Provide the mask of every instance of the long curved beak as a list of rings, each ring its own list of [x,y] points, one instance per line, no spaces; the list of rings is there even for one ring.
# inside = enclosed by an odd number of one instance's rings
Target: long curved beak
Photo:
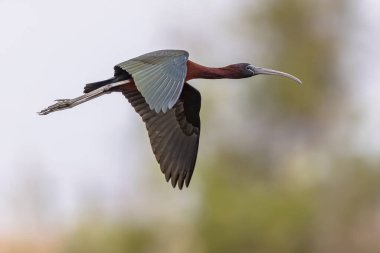
[[[254,75],[260,75],[258,74],[269,75],[275,75],[285,77],[293,80],[299,84],[302,84],[302,81],[296,77],[287,73],[279,71],[266,68],[256,67],[252,65],[250,65],[251,68],[254,73]]]

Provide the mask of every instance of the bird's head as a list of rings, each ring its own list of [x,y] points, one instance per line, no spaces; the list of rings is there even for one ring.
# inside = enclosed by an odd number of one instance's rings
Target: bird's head
[[[239,78],[246,78],[261,74],[264,75],[275,75],[285,77],[293,80],[299,84],[301,84],[302,83],[300,79],[287,73],[271,69],[259,67],[257,67],[251,64],[247,63],[241,63],[232,65],[231,66],[236,69],[239,74]]]

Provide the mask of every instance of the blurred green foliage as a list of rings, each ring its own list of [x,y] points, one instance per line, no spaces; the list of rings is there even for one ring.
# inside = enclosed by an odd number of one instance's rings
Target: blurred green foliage
[[[262,79],[265,85],[252,85],[252,101],[258,104],[265,104],[267,109],[264,113],[276,113],[276,117],[291,118],[302,118],[312,122],[320,119],[326,104],[340,108],[344,94],[340,94],[337,101],[336,93],[345,90],[341,88],[344,84],[339,72],[339,61],[342,50],[338,49],[344,45],[344,40],[349,38],[344,29],[340,29],[332,23],[327,25],[326,22],[331,22],[335,19],[346,19],[344,10],[350,6],[350,1],[321,1],[317,2],[297,0],[271,1],[261,2],[263,7],[249,16],[253,28],[250,36],[265,46],[261,52],[261,57],[273,67],[298,75],[303,82],[302,89],[295,89],[290,84],[289,80],[284,79],[268,78]],[[258,90],[253,87],[262,87]],[[327,114],[322,116],[326,118]]]
[[[213,170],[206,174],[206,187],[203,193],[204,205],[198,222],[202,239],[207,252],[252,252],[253,249],[265,252],[299,252],[311,239],[311,224],[314,207],[312,199],[313,189],[309,188],[293,187],[283,180],[263,180],[259,177],[256,178],[233,168],[219,164],[217,171]],[[252,171],[252,167],[247,166],[241,170]]]
[[[72,253],[99,253],[104,252],[111,253],[134,252],[154,252],[154,245],[152,241],[154,237],[153,238],[154,231],[149,228],[137,226],[118,224],[102,224],[98,221],[94,221],[91,223],[87,223],[75,231],[69,236],[65,248],[65,252]]]
[[[344,51],[344,41],[349,39],[342,26],[346,21],[351,5],[350,1],[338,0],[333,1],[273,0],[259,2],[260,8],[246,8],[246,17],[241,20],[253,33],[240,35],[245,39],[258,42],[263,48],[261,57],[273,68],[289,72],[300,77],[305,84],[298,88],[285,79],[265,78],[252,80],[255,84],[250,85],[245,108],[260,108],[258,118],[270,118],[271,125],[251,125],[250,120],[239,131],[246,134],[255,135],[267,134],[257,142],[247,145],[245,153],[223,142],[211,144],[217,149],[207,162],[198,163],[197,172],[203,179],[199,194],[200,204],[195,216],[185,222],[191,225],[185,230],[170,222],[165,225],[153,224],[141,226],[128,223],[109,227],[89,225],[80,228],[67,238],[67,252],[196,252],[215,253],[232,252],[299,253],[308,252],[379,252],[380,175],[377,158],[359,157],[345,142],[332,144],[332,141],[343,141],[333,136],[342,126],[353,123],[342,117],[349,108],[346,103],[347,95],[350,91],[344,87],[347,79],[340,71],[339,60]],[[278,149],[279,139],[286,144],[286,149]],[[228,133],[228,124],[220,125]],[[259,80],[266,84],[256,85]],[[191,245],[184,247],[171,245]],[[165,224],[165,218],[160,224]]]

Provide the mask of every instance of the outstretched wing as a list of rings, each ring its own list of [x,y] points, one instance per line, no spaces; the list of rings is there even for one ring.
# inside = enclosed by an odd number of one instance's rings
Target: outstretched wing
[[[185,83],[181,94],[178,100],[173,107],[165,113],[161,112],[157,113],[156,111],[150,109],[144,98],[138,90],[130,91],[122,91],[125,96],[145,122],[153,151],[162,171],[165,175],[167,182],[170,178],[173,188],[178,182],[178,186],[181,190],[184,183],[188,186],[192,176],[196,161],[199,143],[200,127],[200,121],[199,114],[201,103],[201,97],[199,92],[189,84]]]
[[[115,66],[115,75],[122,70],[124,70],[131,74],[138,89],[145,99],[150,108],[158,113],[161,111],[166,112],[174,106],[180,96],[187,72],[187,68],[188,52],[180,50],[160,50],[137,57],[121,63]]]

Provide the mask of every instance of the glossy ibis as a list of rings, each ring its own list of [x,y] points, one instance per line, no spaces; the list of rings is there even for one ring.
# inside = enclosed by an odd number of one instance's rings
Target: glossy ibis
[[[235,64],[220,68],[212,68],[203,66],[188,60],[188,52],[180,50],[161,50],[139,56],[121,63],[114,67],[114,77],[106,80],[85,85],[84,90],[85,95],[72,99],[57,99],[57,103],[39,112],[42,116],[52,112],[73,107],[97,97],[112,92],[121,92],[128,100],[145,122],[154,154],[167,181],[170,179],[173,187],[177,185],[181,190],[184,184],[189,185],[195,165],[197,156],[200,132],[200,119],[199,114],[201,106],[201,96],[198,90],[189,85],[187,81],[198,78],[209,79],[220,79],[224,78],[235,79],[246,78],[261,74],[270,75],[275,75],[289,78],[301,84],[299,79],[287,73],[269,69],[257,67],[247,63]]]

